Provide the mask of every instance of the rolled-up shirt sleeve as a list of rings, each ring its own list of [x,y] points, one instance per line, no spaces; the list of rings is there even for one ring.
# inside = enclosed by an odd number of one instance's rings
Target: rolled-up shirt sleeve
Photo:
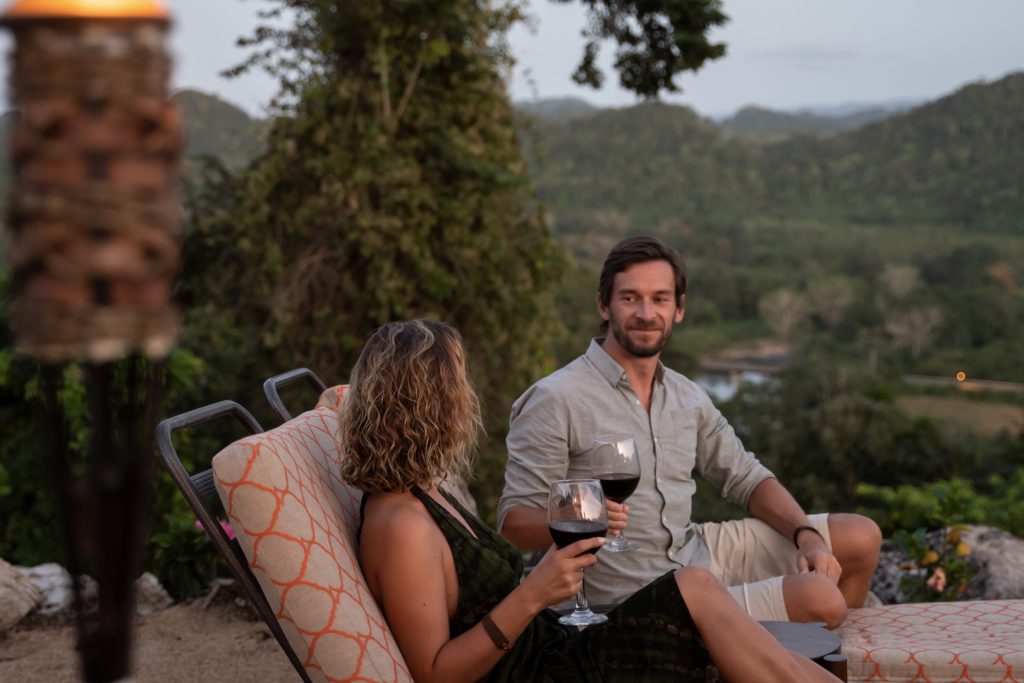
[[[563,401],[542,382],[532,387],[517,400],[511,409],[510,428],[506,441],[508,453],[504,489],[498,507],[498,530],[502,529],[506,514],[513,506],[521,505],[545,511],[551,482],[565,478],[569,464],[570,433],[569,410]]]
[[[701,408],[697,444],[697,469],[709,482],[720,490],[723,498],[746,509],[751,495],[756,487],[764,480],[775,476],[751,453],[746,450],[731,426],[711,402],[707,401]]]

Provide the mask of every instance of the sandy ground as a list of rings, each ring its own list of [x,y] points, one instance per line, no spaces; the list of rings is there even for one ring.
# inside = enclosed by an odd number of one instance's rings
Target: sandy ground
[[[203,610],[198,600],[179,604],[137,620],[136,679],[139,683],[189,683],[193,681],[291,683],[300,680],[281,649],[261,620],[230,601],[218,601]],[[74,628],[51,620],[29,617],[0,639],[0,683],[53,683],[78,681]]]

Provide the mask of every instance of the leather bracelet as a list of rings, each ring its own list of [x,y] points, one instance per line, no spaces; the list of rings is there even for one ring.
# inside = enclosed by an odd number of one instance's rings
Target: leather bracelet
[[[825,540],[823,536],[815,527],[806,525],[799,525],[794,531],[792,537],[795,547],[799,550],[800,547],[798,541],[799,534],[803,531],[809,531],[819,536],[823,541]]]
[[[486,632],[498,649],[505,651],[509,651],[512,645],[508,639],[494,622],[489,613],[482,617],[481,622]]]

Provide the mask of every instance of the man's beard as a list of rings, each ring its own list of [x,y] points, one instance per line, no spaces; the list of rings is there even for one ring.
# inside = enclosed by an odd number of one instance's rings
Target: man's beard
[[[648,358],[658,355],[669,344],[673,331],[673,326],[669,325],[664,331],[657,325],[634,324],[628,329],[613,318],[610,322],[611,331],[619,345],[628,352],[638,358]],[[626,334],[631,330],[651,330],[662,331],[661,336],[651,343],[643,346],[634,343]]]

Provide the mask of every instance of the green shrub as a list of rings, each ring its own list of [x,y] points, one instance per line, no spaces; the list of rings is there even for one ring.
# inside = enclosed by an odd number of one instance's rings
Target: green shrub
[[[864,503],[858,511],[873,518],[887,536],[899,530],[912,530],[920,527],[939,528],[959,524],[984,524],[1000,528],[1012,533],[1019,533],[1024,527],[1024,470],[1017,470],[1011,477],[991,476],[987,483],[988,493],[979,492],[971,481],[958,477],[917,486],[905,485],[894,487],[860,484],[856,492]]]

